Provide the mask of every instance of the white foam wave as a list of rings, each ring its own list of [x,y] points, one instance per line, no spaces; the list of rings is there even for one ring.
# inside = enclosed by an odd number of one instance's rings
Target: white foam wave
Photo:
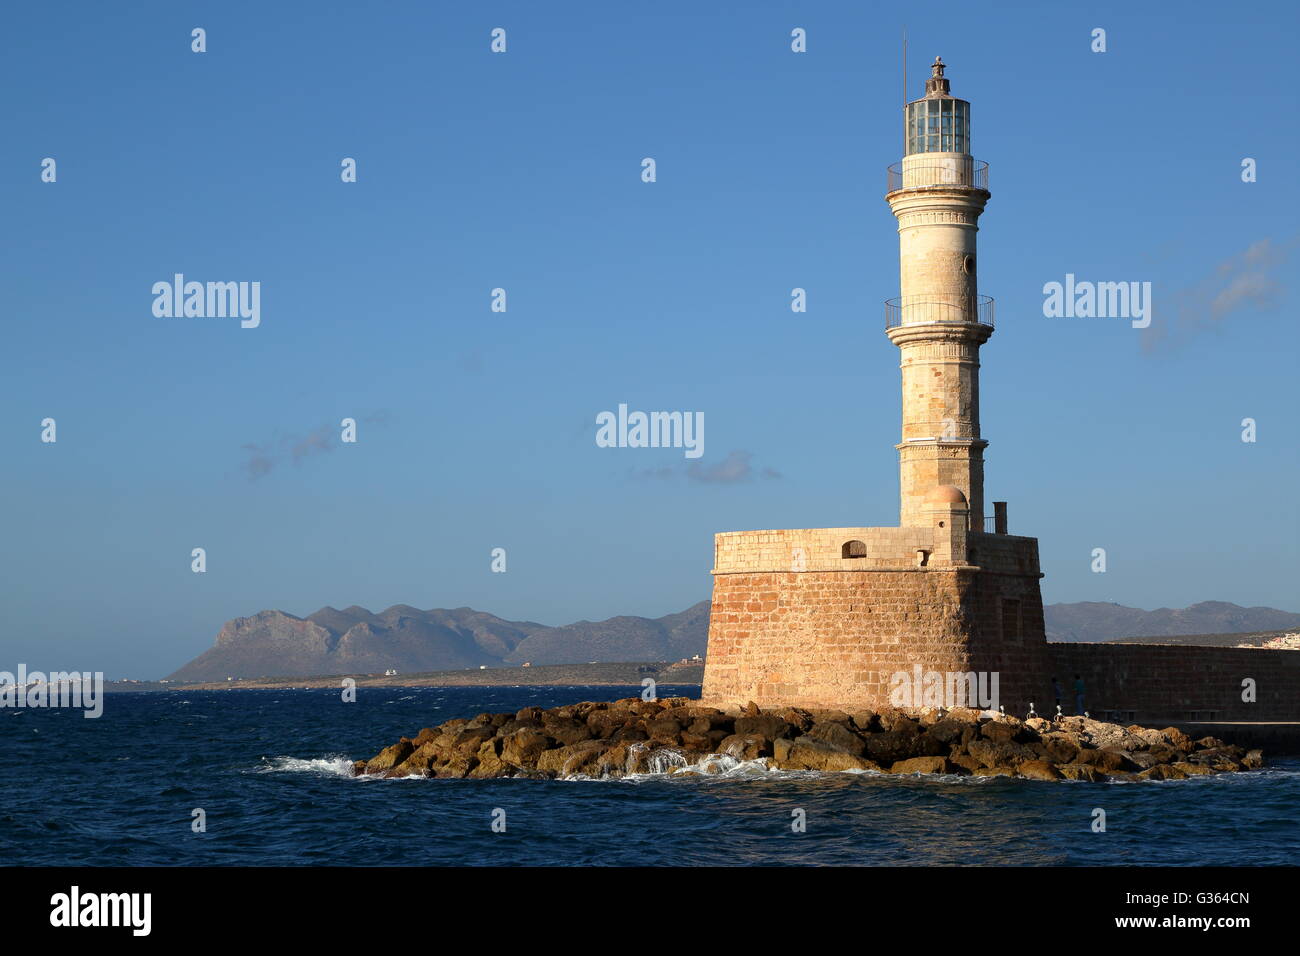
[[[263,757],[261,766],[255,772],[264,773],[278,772],[307,773],[322,776],[352,776],[352,760],[345,755],[336,754],[323,757],[306,759],[286,756],[270,757]]]
[[[564,774],[560,779],[569,781],[614,780],[625,782],[636,782],[674,777],[744,778],[760,776],[780,775],[793,772],[781,771],[771,767],[766,758],[744,760],[728,754],[707,754],[692,762],[680,751],[668,749],[657,750],[650,754],[643,770],[633,772],[632,768],[637,757],[645,748],[644,744],[632,746],[624,773],[618,776],[596,776],[580,773]]]

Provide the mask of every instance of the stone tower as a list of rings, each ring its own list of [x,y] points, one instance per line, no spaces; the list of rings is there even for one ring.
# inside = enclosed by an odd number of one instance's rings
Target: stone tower
[[[901,297],[887,301],[886,331],[901,353],[902,395],[902,435],[898,448],[900,471],[900,525],[929,524],[925,497],[938,485],[956,486],[967,499],[971,527],[982,529],[984,516],[983,441],[979,421],[979,348],[993,332],[993,302],[977,291],[976,238],[979,218],[989,197],[986,166],[970,156],[970,103],[951,96],[943,62],[936,57],[924,96],[905,105],[906,153],[901,163],[891,169],[887,200],[899,224]]]
[[[886,198],[899,226],[901,296],[886,302],[886,332],[901,354],[900,526],[729,532],[715,535],[714,592],[702,696],[713,703],[871,708],[889,703],[891,679],[901,672],[999,673],[1002,701],[1010,707],[1026,706],[1044,680],[1044,641],[1037,540],[1007,534],[1005,504],[997,503],[994,527],[985,523],[983,453],[979,414],[979,348],[993,332],[992,302],[977,293],[976,236],[978,218],[989,198],[987,167],[970,156],[970,105],[951,96],[943,62],[936,57],[924,96],[905,106],[906,154],[889,172]]]
[[[886,199],[898,223],[901,297],[886,301],[886,332],[901,355],[902,433],[899,450],[900,526],[722,532],[715,535],[714,584],[702,698],[714,706],[836,708],[851,712],[896,704],[892,691],[899,675],[997,676],[1000,703],[1012,714],[1025,714],[1031,703],[1050,714],[1051,678],[1084,677],[1093,713],[1109,708],[1131,722],[1137,714],[1156,719],[1294,720],[1300,705],[1300,655],[1292,651],[1204,647],[1046,643],[1037,539],[1008,534],[1006,502],[995,502],[991,524],[984,517],[983,441],[979,415],[979,348],[993,334],[993,302],[977,293],[976,226],[989,196],[987,166],[970,155],[970,105],[951,96],[942,61],[936,58],[924,96],[905,105],[906,155],[889,170]],[[1241,701],[1242,679],[1268,673],[1259,703]]]

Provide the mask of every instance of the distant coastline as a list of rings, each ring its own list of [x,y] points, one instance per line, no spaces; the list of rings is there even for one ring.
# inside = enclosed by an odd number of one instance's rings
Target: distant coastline
[[[109,692],[147,692],[189,690],[335,688],[346,678],[352,678],[358,687],[461,687],[470,686],[491,687],[524,685],[533,686],[635,686],[648,677],[661,684],[696,685],[702,682],[703,661],[691,662],[625,662],[572,665],[536,665],[528,667],[497,667],[389,675],[381,674],[350,674],[283,677],[238,678],[227,681],[184,682],[170,681],[114,681],[106,683],[105,690]]]

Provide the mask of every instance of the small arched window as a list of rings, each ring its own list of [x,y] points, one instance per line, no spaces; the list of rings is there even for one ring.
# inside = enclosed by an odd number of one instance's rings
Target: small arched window
[[[867,548],[865,542],[858,540],[851,540],[844,543],[842,547],[842,558],[865,558],[867,555]]]

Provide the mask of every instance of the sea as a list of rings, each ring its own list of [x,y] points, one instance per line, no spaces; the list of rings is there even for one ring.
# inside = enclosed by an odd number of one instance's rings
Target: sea
[[[626,779],[496,780],[352,779],[349,763],[450,718],[640,695],[638,687],[358,688],[355,703],[333,690],[240,690],[109,693],[99,719],[85,719],[79,710],[0,709],[0,849],[7,864],[95,866],[343,865],[347,866],[990,865],[1258,866],[1294,864],[1300,849],[1300,758],[1278,758],[1261,772],[1157,782],[1095,784],[987,778],[775,771],[757,762],[722,761],[712,774],[649,773]],[[699,686],[659,687],[661,696],[698,696]]]

